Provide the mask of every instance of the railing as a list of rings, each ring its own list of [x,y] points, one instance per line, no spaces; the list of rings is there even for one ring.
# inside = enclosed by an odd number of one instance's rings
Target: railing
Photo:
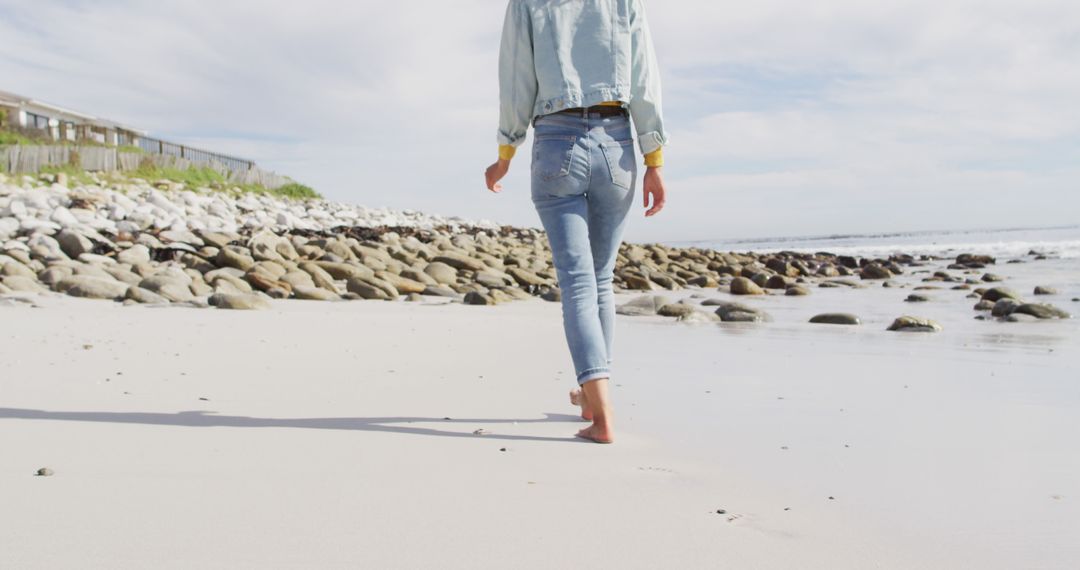
[[[136,137],[124,132],[117,132],[119,146],[135,146],[148,153],[168,156],[172,156],[194,162],[208,163],[213,162],[222,163],[230,172],[240,172],[254,169],[256,164],[252,161],[220,154],[148,137]]]

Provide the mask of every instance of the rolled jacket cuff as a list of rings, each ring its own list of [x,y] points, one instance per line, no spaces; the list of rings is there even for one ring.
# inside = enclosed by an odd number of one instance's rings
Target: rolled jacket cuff
[[[526,138],[526,131],[519,134],[510,134],[500,130],[498,134],[497,141],[500,146],[509,146],[516,147],[521,145]]]
[[[652,153],[664,146],[669,141],[658,131],[652,131],[644,133],[639,133],[638,138],[641,151],[644,156]]]

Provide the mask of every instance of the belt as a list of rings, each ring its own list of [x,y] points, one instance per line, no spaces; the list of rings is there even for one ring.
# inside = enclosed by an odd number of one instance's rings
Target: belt
[[[597,105],[586,108],[575,107],[556,112],[556,114],[566,114],[578,116],[582,116],[586,113],[591,114],[597,114],[603,116],[625,116],[627,113],[626,109],[622,107],[607,105]]]

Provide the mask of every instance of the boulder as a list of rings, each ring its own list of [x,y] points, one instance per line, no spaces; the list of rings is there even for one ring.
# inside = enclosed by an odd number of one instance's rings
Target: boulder
[[[735,277],[730,284],[730,293],[736,295],[761,295],[765,293],[760,287],[749,279],[742,277]]]
[[[85,253],[92,253],[94,245],[90,239],[75,231],[67,229],[63,229],[56,235],[56,239],[62,251],[68,256],[72,258],[76,258]]]
[[[994,303],[991,309],[993,317],[1005,317],[1012,313],[1016,308],[1020,306],[1020,303],[1014,299],[1005,297],[1000,299]],[[985,298],[984,301],[988,301]]]
[[[661,307],[670,304],[670,300],[661,295],[641,295],[621,305],[616,307],[616,313],[628,316],[647,316],[656,315]]]
[[[785,293],[786,296],[803,296],[810,295],[810,291],[807,287],[798,284],[794,284],[786,288]]]
[[[243,271],[249,271],[255,264],[255,259],[251,256],[247,254],[246,250],[238,246],[229,245],[220,250],[215,258],[215,263],[220,267],[231,267]]]
[[[264,310],[272,308],[271,302],[259,294],[217,293],[209,297],[209,304],[220,309],[237,310]]]
[[[123,297],[130,286],[125,283],[111,279],[105,279],[97,277],[74,275],[63,279],[57,287],[70,296],[97,299],[115,299]]]
[[[360,278],[354,277],[347,280],[347,290],[350,292],[360,296],[361,298],[371,300],[390,300],[391,298],[387,292],[381,288],[371,284]]]
[[[860,278],[866,280],[873,280],[890,279],[894,274],[888,269],[876,263],[871,263],[862,268],[859,274]]]
[[[760,310],[740,303],[730,302],[726,302],[718,306],[715,312],[723,322],[763,322],[769,320],[768,315]]]
[[[166,304],[170,301],[164,297],[146,289],[136,286],[132,286],[127,289],[124,298],[142,304]]]
[[[447,251],[435,257],[432,262],[440,262],[460,270],[481,271],[488,267],[484,262],[456,252]]]
[[[423,271],[439,284],[448,285],[456,284],[457,279],[457,271],[453,265],[437,260],[430,263],[429,262]]]
[[[826,313],[816,315],[810,319],[809,323],[820,324],[847,325],[860,325],[861,321],[859,317],[855,315],[846,313]]]
[[[380,271],[375,273],[375,277],[389,284],[399,294],[421,293],[427,288],[426,284],[400,275],[396,275],[386,271]]]
[[[47,292],[47,289],[33,279],[23,276],[7,276],[0,278],[0,282],[9,289],[14,292],[39,293]]]
[[[465,295],[463,300],[464,304],[471,305],[494,305],[496,302],[491,296],[478,292],[473,291]]]
[[[1072,316],[1067,312],[1049,304],[1026,303],[1018,306],[1013,310],[1011,314],[1026,314],[1041,319],[1068,319]]]
[[[191,282],[190,278],[185,280],[186,275],[182,275],[175,273],[161,273],[145,278],[136,285],[159,295],[173,302],[185,302],[193,300],[194,296],[189,287]]]
[[[302,286],[297,286],[293,288],[293,294],[296,299],[304,300],[331,301],[340,299],[340,296],[323,288]]]
[[[910,332],[939,332],[943,330],[940,324],[930,319],[919,317],[907,316],[903,316],[894,320],[887,330],[891,331]]]
[[[149,263],[151,260],[150,250],[147,246],[140,244],[136,244],[128,248],[119,252],[116,256],[117,262],[135,265],[142,263]]]
[[[688,304],[678,303],[665,304],[656,311],[658,315],[666,317],[681,317],[697,312],[694,306]]]
[[[1019,301],[1021,298],[1018,293],[1010,289],[1003,287],[996,287],[986,290],[982,295],[982,299],[996,302],[1001,299],[1006,298],[1014,299]]]

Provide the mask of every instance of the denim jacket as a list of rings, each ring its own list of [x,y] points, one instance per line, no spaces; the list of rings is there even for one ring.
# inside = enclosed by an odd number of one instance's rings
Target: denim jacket
[[[510,0],[503,31],[499,61],[500,106],[499,145],[518,146],[524,141],[529,124],[535,117],[574,107],[587,107],[607,101],[620,101],[626,103],[637,132],[642,154],[649,154],[667,143],[662,119],[660,77],[642,0]]]

